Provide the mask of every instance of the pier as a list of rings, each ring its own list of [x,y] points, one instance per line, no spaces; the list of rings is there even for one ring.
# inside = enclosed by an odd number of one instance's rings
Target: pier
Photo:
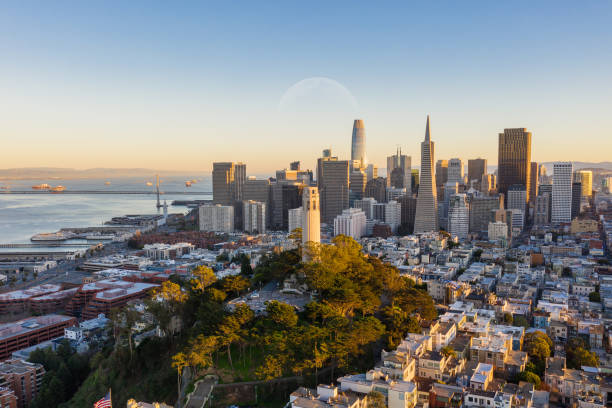
[[[157,195],[157,191],[148,191],[126,190],[125,191],[117,190],[113,191],[109,190],[66,190],[59,192],[55,192],[47,190],[1,190],[0,194],[43,194],[64,195],[68,194],[77,195],[98,195],[96,194],[105,195]],[[212,191],[170,191],[166,192],[160,192],[159,195],[207,195],[212,196]]]

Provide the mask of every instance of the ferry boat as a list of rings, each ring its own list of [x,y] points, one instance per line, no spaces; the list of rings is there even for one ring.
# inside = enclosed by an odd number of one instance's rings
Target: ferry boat
[[[76,234],[69,232],[64,232],[58,231],[60,232],[48,233],[42,233],[34,235],[30,240],[33,241],[52,241],[50,242],[59,241],[64,241],[73,238]]]
[[[59,185],[50,189],[51,192],[56,193],[65,191],[65,187],[61,185]]]
[[[43,183],[38,185],[32,186],[32,189],[37,190],[47,190],[51,189],[51,186],[49,184]]]

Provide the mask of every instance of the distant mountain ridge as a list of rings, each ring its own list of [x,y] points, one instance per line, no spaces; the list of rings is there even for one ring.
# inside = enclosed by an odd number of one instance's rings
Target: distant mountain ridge
[[[191,175],[201,173],[197,172],[162,170],[158,170],[142,168],[102,168],[80,169],[67,168],[45,167],[30,167],[28,168],[20,168],[0,169],[0,179],[31,179],[62,178],[66,179],[75,178],[109,178],[132,177],[149,177],[156,174],[165,175]]]

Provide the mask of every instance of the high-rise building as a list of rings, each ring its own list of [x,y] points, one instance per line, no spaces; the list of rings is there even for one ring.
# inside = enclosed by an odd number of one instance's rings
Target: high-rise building
[[[269,208],[269,229],[274,230],[288,230],[288,210],[290,209],[299,207],[301,203],[301,196],[304,185],[302,183],[295,181],[276,181],[270,185],[270,198],[268,202]]]
[[[469,231],[469,207],[466,195],[464,194],[456,194],[451,198],[450,202],[448,218],[448,231],[452,236],[456,236],[461,240],[467,239]]]
[[[288,209],[288,232],[292,232],[298,228],[302,229],[303,211],[303,207],[297,207],[299,208]]]
[[[494,222],[490,222],[488,225],[488,238],[490,241],[507,240],[508,236],[508,227],[506,223],[507,222],[498,221]]]
[[[525,213],[523,210],[515,209],[508,209],[507,211],[511,213],[511,219],[512,235],[514,236],[519,235],[523,231],[525,223]]]
[[[435,174],[436,186],[440,187],[444,185],[448,180],[448,161],[446,160],[438,160],[436,163],[436,169]]]
[[[417,169],[412,169],[411,174],[412,175],[411,179],[412,189],[412,193],[414,194],[418,193],[419,184],[420,184],[419,170]]]
[[[373,213],[372,218],[378,221],[385,222],[385,214],[386,206],[385,208],[386,203],[375,203],[373,206]]]
[[[397,231],[397,230],[401,223],[401,205],[398,201],[392,200],[385,204],[385,223],[389,225],[394,235]]]
[[[235,163],[234,168],[234,198],[233,196],[234,201],[243,201],[243,187],[247,179],[246,172],[246,164],[238,162],[240,163]]]
[[[386,189],[386,202],[393,200],[397,200],[398,198],[407,194],[408,193],[406,189],[404,188],[392,188],[390,187]]]
[[[438,206],[438,219],[439,227],[446,229],[448,228],[448,216],[450,201],[453,196],[459,192],[458,182],[453,182],[449,181],[444,184],[442,191],[442,199]]]
[[[498,178],[497,176],[498,191],[506,195],[511,185],[524,185],[529,194],[530,188],[531,144],[531,133],[524,128],[517,128],[513,129],[504,129],[504,133],[499,133],[498,160]],[[530,200],[528,195],[527,200]]]
[[[478,158],[476,159],[472,159],[468,160],[468,184],[475,181],[479,185],[481,182],[482,178],[487,172],[487,159]]]
[[[366,214],[366,218],[369,219],[373,219],[374,209],[374,205],[376,204],[376,200],[374,198],[370,197],[366,197],[361,200],[356,200],[353,204],[353,208],[357,208],[361,210]]]
[[[0,405],[4,408],[18,408],[18,400],[13,390],[7,387],[0,387]]]
[[[593,184],[593,172],[590,170],[577,170],[574,174],[574,181],[581,183],[582,189],[581,196],[589,198],[592,196]]]
[[[218,162],[213,164],[212,180],[213,186],[213,203],[223,205],[233,205],[234,201],[234,195],[235,166],[233,162]]]
[[[334,218],[334,235],[345,235],[355,239],[359,239],[366,234],[366,216],[364,212],[356,208],[349,208],[351,209],[346,209],[339,215]]]
[[[381,177],[377,177],[367,182],[364,194],[364,197],[370,197],[374,198],[378,202],[386,202],[386,182],[385,178]]]
[[[489,222],[491,221],[491,211],[501,209],[504,207],[503,196],[499,195],[495,195],[493,196],[475,196],[471,199],[470,208],[470,232],[475,233],[483,233],[487,231]]]
[[[460,185],[464,184],[464,170],[463,161],[459,158],[453,158],[448,161],[448,169],[447,182],[455,182]]]
[[[375,165],[370,163],[370,164],[367,165],[366,170],[367,181],[369,181],[373,179],[378,177],[378,167]]]
[[[349,191],[350,189],[350,201],[359,200],[363,198],[367,181],[367,174],[363,168],[353,168],[350,174]]]
[[[572,196],[571,215],[571,219],[573,219],[579,215],[581,210],[582,188],[582,184],[579,182],[573,182],[572,185]]]
[[[489,194],[490,193],[496,189],[496,179],[494,174],[484,174],[481,179],[480,191],[485,194]]]
[[[243,200],[247,201],[251,200],[267,204],[269,199],[270,191],[270,183],[269,179],[257,179],[253,176],[249,176],[243,186]]]
[[[324,149],[322,153],[322,157],[317,160],[317,186],[319,187],[319,191],[322,187],[323,181],[323,163],[329,161],[337,161],[338,159],[336,156],[332,156],[332,153],[331,149]]]
[[[295,161],[290,163],[290,170],[294,170],[295,171],[300,170],[300,165],[301,165],[300,161]]]
[[[321,215],[320,217],[319,193],[317,187],[308,187],[304,188],[302,199],[302,209],[303,213],[302,226],[302,242],[304,246],[309,242],[320,243],[320,223]]]
[[[428,115],[426,127],[425,139],[421,144],[421,162],[420,181],[417,202],[417,208],[415,218],[415,233],[438,231],[437,191],[434,179],[434,142],[431,142],[429,117]]]
[[[547,225],[550,223],[551,193],[547,192],[540,194],[536,197],[534,211],[534,225]]]
[[[323,222],[331,224],[336,216],[342,213],[343,210],[349,208],[349,181],[350,161],[327,160],[322,162],[322,181],[319,187],[319,194],[320,194],[322,214],[321,218]]]
[[[538,191],[539,181],[540,176],[539,173],[539,166],[537,162],[530,162],[530,190],[528,194],[530,202],[530,206],[533,206]]]
[[[411,156],[405,155],[401,153],[401,149],[398,148],[396,154],[387,157],[387,187],[405,188],[411,190],[412,181],[411,166]]]
[[[507,209],[519,210],[523,212],[523,216],[526,214],[527,203],[526,202],[528,193],[524,185],[513,185],[509,187],[507,194],[506,205]]]
[[[354,168],[363,168],[367,165],[366,150],[366,135],[363,120],[357,118],[354,122],[352,134],[351,153],[351,160]]]
[[[552,198],[552,194],[553,190],[552,184],[540,184],[538,188],[538,195],[542,195],[546,193],[550,194]]]
[[[572,192],[572,180],[573,166],[571,162],[556,162],[553,166],[552,206],[551,221],[554,224],[567,223],[571,222]]]
[[[225,206],[218,204],[216,205],[204,205],[199,207],[199,227],[200,231],[217,232],[230,233],[234,231],[234,206],[229,205]]]
[[[248,201],[243,201],[243,230],[252,233],[259,233],[261,234],[266,232],[266,204],[264,203],[250,200]]]
[[[42,364],[26,362],[18,359],[9,359],[0,363],[0,387],[10,388],[14,393],[17,398],[17,407],[24,408],[28,407],[34,398],[38,393],[40,389],[45,371]]]
[[[399,202],[401,206],[401,225],[405,226],[407,233],[412,234],[414,230],[415,215],[416,211],[417,199],[409,195],[406,195],[399,198]]]
[[[303,183],[309,185],[313,182],[313,172],[310,170],[300,170],[300,163],[301,162],[298,161],[290,163],[290,169],[276,170],[276,177],[277,181],[284,181],[282,180],[291,181],[298,181]]]

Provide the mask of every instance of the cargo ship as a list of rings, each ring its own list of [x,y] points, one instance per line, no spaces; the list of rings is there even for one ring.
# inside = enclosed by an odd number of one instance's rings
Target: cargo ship
[[[59,185],[57,186],[50,189],[52,190],[49,190],[53,193],[56,193],[65,191],[65,187],[61,185]]]
[[[37,190],[47,190],[51,189],[51,186],[48,184],[45,183],[41,184],[32,186],[32,189]]]

